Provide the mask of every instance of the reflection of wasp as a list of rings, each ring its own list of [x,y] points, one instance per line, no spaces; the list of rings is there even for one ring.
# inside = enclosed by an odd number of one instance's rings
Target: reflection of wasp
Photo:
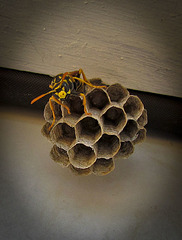
[[[55,119],[56,119],[54,110],[52,102],[53,101],[57,103],[67,109],[68,113],[69,114],[70,114],[70,110],[68,106],[63,103],[64,101],[68,101],[71,94],[72,95],[80,95],[83,99],[83,101],[84,111],[86,115],[90,115],[91,114],[87,112],[86,105],[86,98],[84,93],[83,92],[83,88],[85,84],[86,84],[94,88],[103,88],[107,86],[96,86],[91,83],[87,79],[82,69],[80,69],[77,71],[62,73],[58,75],[54,78],[49,86],[52,90],[48,92],[37,97],[31,101],[31,105],[32,104],[41,98],[48,94],[53,93],[53,94],[49,99],[50,108],[51,108],[53,116],[53,120],[51,125],[49,128],[49,132],[55,123]],[[79,77],[82,74],[83,79]]]

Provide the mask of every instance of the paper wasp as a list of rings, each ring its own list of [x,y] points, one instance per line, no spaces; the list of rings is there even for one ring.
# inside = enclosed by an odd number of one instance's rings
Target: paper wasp
[[[31,105],[32,104],[41,98],[47,95],[52,93],[52,95],[49,99],[49,103],[53,116],[53,120],[51,126],[49,127],[49,131],[51,130],[55,123],[56,118],[52,102],[53,101],[57,103],[67,109],[69,115],[70,114],[71,114],[69,107],[65,104],[69,99],[70,95],[78,95],[82,97],[83,101],[84,111],[86,115],[90,115],[91,114],[87,112],[86,105],[86,98],[84,92],[83,87],[85,84],[91,86],[89,87],[98,88],[104,88],[107,86],[98,86],[94,85],[88,80],[87,79],[82,69],[79,69],[79,70],[71,72],[67,72],[59,74],[52,79],[50,86],[49,84],[49,88],[52,90],[48,92],[37,97],[31,101]],[[80,75],[82,75],[82,78],[80,78]]]

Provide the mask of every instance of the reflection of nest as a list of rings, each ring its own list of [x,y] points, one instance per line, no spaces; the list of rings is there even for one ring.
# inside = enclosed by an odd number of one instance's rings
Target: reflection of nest
[[[52,120],[52,113],[49,106],[49,103],[46,104],[44,111],[44,115],[46,122],[42,129],[42,134],[48,138],[54,145],[50,153],[51,158],[56,162],[60,164],[64,167],[69,167],[76,175],[88,175],[92,173],[99,175],[106,175],[114,169],[114,157],[126,158],[133,153],[135,144],[144,141],[146,134],[146,130],[144,127],[147,123],[147,113],[141,101],[137,96],[129,95],[129,92],[119,84],[114,84],[104,89],[97,89],[86,87],[86,91],[87,107],[88,111],[92,115],[85,115],[81,98],[76,96],[71,97],[69,103],[68,102],[71,111],[71,115],[68,115],[66,110],[56,103],[53,104],[56,117],[56,123],[49,134],[48,128]],[[93,83],[101,80],[94,79]]]

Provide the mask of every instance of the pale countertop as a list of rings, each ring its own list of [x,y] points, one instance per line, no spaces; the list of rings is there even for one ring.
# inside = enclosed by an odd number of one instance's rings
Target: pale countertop
[[[0,108],[1,140],[0,182],[1,186],[0,193],[1,197],[0,212],[0,239],[17,240],[42,239],[52,239],[91,240],[95,239],[112,240],[122,239],[127,240],[155,239],[160,240],[182,240],[182,143],[171,139],[165,139],[148,136],[144,144],[136,145],[134,154],[127,160],[117,160],[115,170],[107,176],[99,177],[92,175],[85,177],[79,177],[74,175],[67,169],[62,168],[50,159],[49,154],[52,145],[41,135],[40,131],[44,121],[42,116],[29,111],[11,108]]]

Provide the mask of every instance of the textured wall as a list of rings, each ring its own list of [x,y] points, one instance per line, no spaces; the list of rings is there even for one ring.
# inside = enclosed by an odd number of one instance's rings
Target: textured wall
[[[113,76],[113,82],[119,82],[129,88],[175,96],[182,96],[181,66],[182,62],[182,22],[182,5],[180,0],[174,1],[158,1],[152,0],[138,1],[126,0],[122,1],[116,0],[78,0],[72,1],[64,0],[60,1],[56,0],[21,0],[11,1],[0,0],[0,19],[1,23],[0,28],[1,33],[0,40],[0,66],[10,68],[53,75],[60,72],[69,71],[82,67],[89,78],[96,77],[101,77],[105,82]]]

